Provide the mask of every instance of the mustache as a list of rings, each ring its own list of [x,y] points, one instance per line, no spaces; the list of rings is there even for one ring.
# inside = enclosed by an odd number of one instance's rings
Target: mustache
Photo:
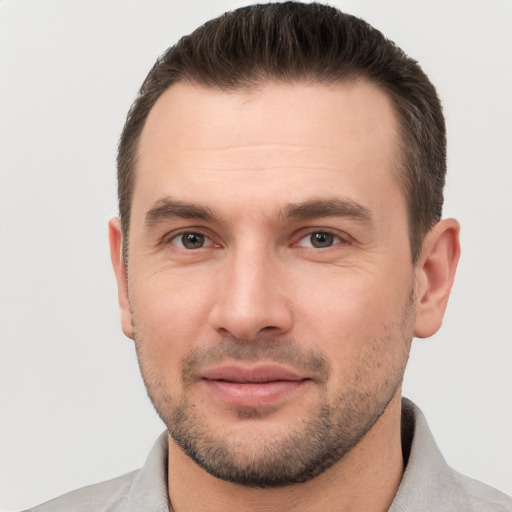
[[[265,337],[249,340],[240,339],[232,337],[225,337],[213,344],[194,348],[182,361],[182,379],[185,384],[191,384],[196,378],[202,368],[232,360],[248,362],[262,361],[286,365],[302,374],[306,374],[320,384],[325,384],[329,376],[329,366],[324,356],[320,353],[311,349],[305,350],[292,339],[278,341],[274,338]]]

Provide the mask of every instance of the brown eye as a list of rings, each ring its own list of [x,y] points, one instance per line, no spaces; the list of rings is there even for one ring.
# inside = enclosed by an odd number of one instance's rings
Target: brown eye
[[[335,236],[329,233],[323,232],[311,233],[310,237],[311,245],[316,248],[322,248],[329,247],[333,245],[335,240]]]
[[[313,248],[317,249],[328,248],[332,246],[341,242],[339,237],[329,232],[325,231],[316,231],[310,233],[302,238],[297,245],[304,247]]]
[[[173,238],[171,242],[173,245],[190,250],[198,249],[204,247],[207,240],[206,236],[199,233],[187,232],[188,233],[183,233]]]

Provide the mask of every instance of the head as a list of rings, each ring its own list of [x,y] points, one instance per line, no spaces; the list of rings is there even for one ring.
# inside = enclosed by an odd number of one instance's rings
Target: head
[[[170,48],[158,59],[144,82],[130,111],[120,140],[118,156],[118,194],[126,256],[133,189],[135,184],[139,141],[147,116],[158,99],[169,87],[178,82],[196,84],[227,91],[250,89],[269,82],[331,84],[352,82],[361,79],[369,80],[387,94],[391,101],[399,123],[401,154],[396,170],[407,201],[412,261],[417,260],[424,236],[441,217],[446,169],[446,143],[445,124],[440,101],[433,85],[417,63],[381,33],[363,20],[326,5],[288,2],[246,7],[228,13],[205,24]]]
[[[310,480],[344,460],[358,446],[384,446],[397,431],[401,384],[413,335],[429,336],[439,329],[459,254],[456,221],[440,221],[444,175],[444,124],[435,90],[418,66],[375,29],[330,7],[299,4],[274,4],[241,9],[208,23],[170,49],[154,66],[129,114],[119,148],[119,194],[121,219],[110,222],[112,257],[117,277],[124,333],[135,340],[140,367],[150,397],[168,429],[172,445],[213,476],[248,486],[278,486]]]

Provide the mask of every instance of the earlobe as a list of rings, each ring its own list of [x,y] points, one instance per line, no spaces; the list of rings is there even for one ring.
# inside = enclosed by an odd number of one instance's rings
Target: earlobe
[[[454,219],[444,219],[436,224],[426,236],[423,245],[422,252],[416,266],[416,317],[414,335],[420,338],[425,338],[433,335],[441,326],[447,303],[453,283],[460,254],[459,232],[460,228],[459,223]]]
[[[123,258],[123,240],[121,228],[121,220],[117,217],[109,220],[109,236],[111,259],[118,287],[118,299],[120,308],[122,329],[125,335],[133,340],[133,327],[128,294],[127,273],[127,269],[126,264]]]

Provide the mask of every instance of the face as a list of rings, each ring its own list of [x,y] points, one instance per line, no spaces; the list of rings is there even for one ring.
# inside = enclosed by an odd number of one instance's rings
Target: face
[[[141,137],[129,235],[127,303],[130,311],[124,319],[124,331],[134,337],[140,366],[150,397],[176,443],[190,458],[214,476],[251,486],[278,486],[310,479],[342,459],[367,434],[399,390],[411,342],[415,314],[414,295],[415,282],[408,235],[406,204],[399,182],[398,126],[389,98],[374,85],[362,81],[338,85],[269,84],[254,90],[228,93],[179,83],[164,93],[150,113]]]

